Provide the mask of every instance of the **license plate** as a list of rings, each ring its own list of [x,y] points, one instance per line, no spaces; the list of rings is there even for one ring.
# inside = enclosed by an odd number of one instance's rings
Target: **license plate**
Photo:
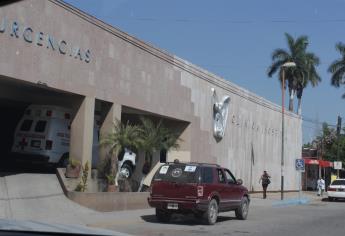
[[[32,140],[31,143],[31,147],[40,148],[41,142],[40,140]]]
[[[167,209],[171,209],[176,210],[178,209],[178,203],[168,203],[167,205]]]

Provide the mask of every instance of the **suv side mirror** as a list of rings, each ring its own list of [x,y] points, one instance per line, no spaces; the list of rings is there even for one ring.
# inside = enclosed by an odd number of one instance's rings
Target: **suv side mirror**
[[[243,180],[241,179],[237,179],[236,182],[237,185],[242,185],[243,184]]]

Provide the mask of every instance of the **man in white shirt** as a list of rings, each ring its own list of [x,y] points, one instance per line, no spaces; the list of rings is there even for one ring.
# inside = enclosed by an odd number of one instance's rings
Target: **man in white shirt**
[[[323,192],[325,191],[325,180],[321,177],[320,177],[317,182],[318,192],[318,196],[323,196]]]

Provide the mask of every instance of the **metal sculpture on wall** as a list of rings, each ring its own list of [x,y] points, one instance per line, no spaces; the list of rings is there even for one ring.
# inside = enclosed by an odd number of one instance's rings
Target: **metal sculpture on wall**
[[[212,98],[213,108],[213,135],[217,142],[220,142],[223,137],[224,137],[227,121],[228,113],[228,109],[230,101],[230,97],[228,96],[223,96],[223,97],[222,101],[219,101],[219,99],[214,88],[211,88],[213,99]]]

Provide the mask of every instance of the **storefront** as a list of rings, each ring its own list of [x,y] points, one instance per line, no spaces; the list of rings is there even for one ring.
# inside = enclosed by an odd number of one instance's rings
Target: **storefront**
[[[329,161],[321,160],[314,158],[303,157],[303,158],[305,162],[305,171],[303,176],[302,177],[302,189],[305,190],[313,190],[313,191],[317,189],[317,180],[318,180],[320,176],[325,179],[326,187],[330,184],[331,180],[331,176],[333,168],[333,163]]]
[[[167,53],[127,34],[59,0],[25,0],[2,6],[0,12],[0,104],[12,104],[16,102],[28,104],[45,104],[67,106],[75,111],[75,115],[72,119],[71,128],[70,155],[84,162],[91,161],[94,118],[95,114],[101,114],[100,125],[100,133],[106,133],[111,130],[114,119],[134,119],[141,114],[168,120],[173,128],[178,129],[182,140],[180,148],[167,154],[167,161],[174,160],[217,163],[228,168],[252,190],[262,190],[258,180],[263,170],[267,170],[273,178],[270,190],[280,190],[281,124],[281,107],[201,68],[173,55]],[[302,136],[302,118],[288,111],[285,116],[285,162],[286,190],[297,190],[298,175],[294,168],[295,158],[301,156]],[[139,157],[138,165],[139,172],[143,163]]]

